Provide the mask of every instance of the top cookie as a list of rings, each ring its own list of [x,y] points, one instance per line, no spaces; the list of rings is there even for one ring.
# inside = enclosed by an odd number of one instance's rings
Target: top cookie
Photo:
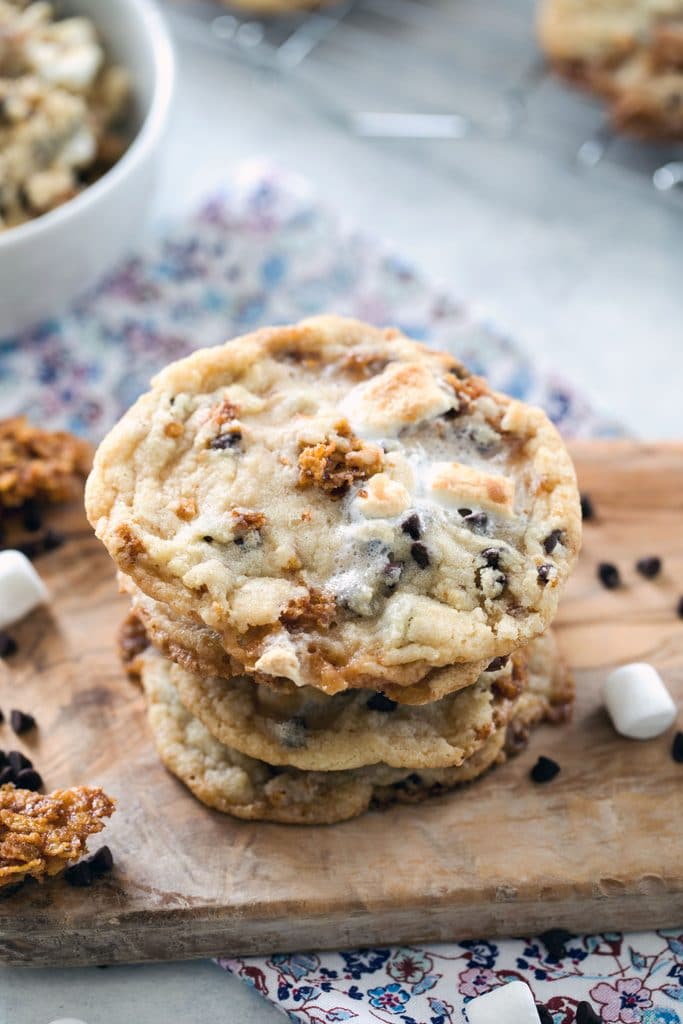
[[[675,139],[683,139],[683,0],[543,0],[539,16],[539,32],[542,46],[559,72],[570,79],[603,95],[610,101],[612,119],[617,129],[641,136]]]
[[[382,330],[335,317],[318,317],[290,327],[265,329],[168,366],[100,445],[86,491],[87,515],[117,564],[146,594],[220,633],[225,650],[247,671],[287,678],[299,685],[323,685],[328,693],[361,683],[378,690],[383,680],[411,686],[436,666],[489,660],[508,653],[545,629],[555,613],[560,590],[576,558],[580,541],[580,513],[574,469],[560,437],[543,412],[493,391],[449,356],[416,343],[392,329]]]

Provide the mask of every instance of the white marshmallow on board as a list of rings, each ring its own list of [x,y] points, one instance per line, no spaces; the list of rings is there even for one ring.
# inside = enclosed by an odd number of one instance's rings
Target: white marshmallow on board
[[[467,1004],[466,1013],[470,1024],[539,1024],[539,1016],[530,987],[521,981],[514,981],[496,988],[482,996],[477,997]]]
[[[36,607],[47,602],[49,597],[47,588],[29,560],[24,554],[16,550],[0,550],[0,628],[3,628],[21,619]]]
[[[654,667],[646,663],[631,663],[614,670],[605,680],[603,694],[605,705],[616,730],[625,737],[644,740],[655,737],[666,731],[673,723],[677,714],[677,709],[663,681]]]

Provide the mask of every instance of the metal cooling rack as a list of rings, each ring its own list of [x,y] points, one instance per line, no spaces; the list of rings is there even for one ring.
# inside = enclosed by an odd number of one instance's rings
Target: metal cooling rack
[[[206,0],[165,0],[176,31],[194,41],[282,75],[307,88],[308,101],[350,133],[371,138],[422,140],[451,140],[465,146],[469,140],[506,140],[541,151],[549,158],[574,163],[578,171],[589,173],[605,166],[658,192],[683,194],[683,146],[644,144],[614,136],[606,122],[600,103],[568,88],[549,74],[540,58],[533,30],[535,0],[347,0],[308,15],[258,20]],[[391,107],[379,105],[376,97],[392,96]]]

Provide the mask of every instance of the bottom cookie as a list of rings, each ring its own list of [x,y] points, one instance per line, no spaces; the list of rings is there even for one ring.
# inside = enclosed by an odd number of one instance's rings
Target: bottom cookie
[[[415,803],[475,779],[488,769],[522,747],[530,727],[547,717],[558,691],[567,692],[566,672],[557,670],[549,676],[541,672],[519,702],[510,727],[495,731],[471,757],[458,767],[419,771],[379,764],[351,770],[323,772],[272,766],[243,754],[219,742],[184,707],[171,681],[170,663],[150,649],[139,658],[140,676],[147,700],[149,721],[161,760],[205,805],[236,817],[293,824],[330,824],[354,817],[373,807],[397,803]]]

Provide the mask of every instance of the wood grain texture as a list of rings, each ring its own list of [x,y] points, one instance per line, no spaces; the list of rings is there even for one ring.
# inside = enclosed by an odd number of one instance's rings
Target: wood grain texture
[[[148,734],[140,691],[126,680],[116,660],[114,637],[126,603],[116,592],[112,564],[76,509],[61,513],[72,539],[38,563],[54,597],[51,612],[38,611],[13,630],[21,652],[0,666],[0,707],[33,710],[40,724],[35,737],[15,738],[7,725],[0,727],[0,747],[21,747],[34,759],[49,788],[84,782],[100,784],[119,801],[118,811],[102,837],[116,854],[115,873],[89,890],[71,889],[59,879],[0,898],[0,960],[10,964],[59,965],[155,960],[530,933],[561,925],[580,932],[679,925],[683,914],[683,767],[670,758],[671,734],[645,743],[618,738],[601,710],[599,688],[606,671],[618,662],[643,658],[656,664],[679,701],[683,698],[683,624],[674,611],[683,586],[683,446],[621,443],[580,444],[574,450],[582,488],[592,496],[599,516],[587,525],[580,565],[563,602],[559,623],[560,644],[576,671],[579,702],[570,727],[538,730],[523,755],[469,788],[415,808],[399,807],[335,826],[311,828],[240,822],[206,810],[160,766]],[[555,757],[563,769],[548,787],[534,786],[527,772],[541,752]],[[607,593],[595,579],[598,561],[613,560],[622,570],[624,587]],[[665,564],[660,579],[646,582],[633,570],[636,558],[659,554]]]

